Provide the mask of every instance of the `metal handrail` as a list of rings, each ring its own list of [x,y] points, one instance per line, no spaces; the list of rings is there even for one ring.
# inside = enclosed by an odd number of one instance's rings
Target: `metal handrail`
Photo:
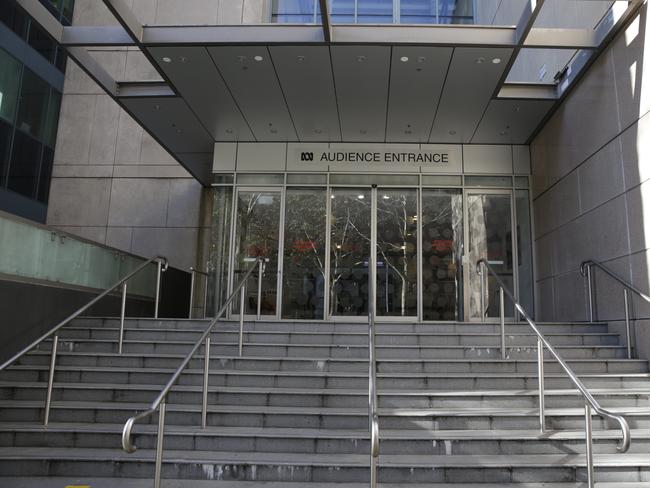
[[[53,336],[53,339],[47,390],[44,413],[44,425],[48,425],[50,410],[57,353],[59,336],[57,332],[74,319],[90,308],[118,287],[122,286],[121,317],[121,322],[118,343],[118,353],[121,354],[123,341],[124,329],[124,316],[125,312],[127,283],[130,279],[151,263],[156,262],[158,263],[155,297],[155,315],[157,319],[160,287],[160,276],[161,272],[167,269],[168,263],[167,258],[160,256],[155,256],[146,261],[116,283],[96,297],[64,319],[47,332],[0,365],[0,371],[5,369],[34,348],[38,346],[44,341]]]
[[[500,295],[506,294],[514,304],[517,310],[534,331],[538,339],[538,369],[540,428],[541,432],[545,432],[544,397],[544,365],[543,348],[546,347],[550,353],[560,365],[582,395],[585,401],[585,423],[588,484],[589,488],[594,488],[592,426],[591,421],[592,409],[601,416],[618,422],[622,432],[621,441],[617,447],[618,451],[624,453],[630,448],[631,438],[629,424],[623,416],[615,414],[601,407],[578,377],[540,331],[537,326],[494,270],[485,258],[477,260],[476,271],[480,276],[483,283],[483,274],[481,264],[493,276],[500,288]],[[504,302],[501,298],[501,316],[502,338],[504,337]],[[505,348],[505,343],[502,339],[502,347]]]
[[[587,280],[589,307],[589,314],[590,322],[594,321],[597,310],[596,301],[597,295],[594,294],[594,289],[591,271],[592,267],[597,267],[621,285],[623,286],[623,293],[625,314],[626,334],[626,343],[628,359],[632,359],[632,350],[630,312],[629,290],[650,304],[650,297],[632,284],[628,282],[595,259],[590,259],[582,262],[580,267],[581,273]]]
[[[258,304],[261,298],[259,290],[262,276],[264,258],[258,256],[250,268],[244,275],[238,284],[197,341],[147,410],[129,418],[125,423],[122,434],[122,448],[128,453],[136,452],[137,448],[131,441],[132,430],[136,422],[155,413],[159,409],[155,472],[154,477],[154,487],[159,488],[161,477],[166,401],[167,396],[185,369],[205,340],[204,357],[204,366],[202,416],[202,429],[207,426],[207,408],[210,350],[210,334],[217,323],[227,310],[236,296],[240,293],[240,323],[242,325],[245,308],[244,303],[244,298],[246,282],[255,269],[259,269],[258,284]],[[242,355],[243,333],[243,327],[240,325],[239,352]]]
[[[375,488],[377,484],[377,459],[379,455],[379,426],[377,408],[377,393],[376,362],[375,339],[375,322],[376,290],[372,272],[369,274],[369,311],[368,315],[369,331],[369,427],[371,440],[370,459],[370,487]]]

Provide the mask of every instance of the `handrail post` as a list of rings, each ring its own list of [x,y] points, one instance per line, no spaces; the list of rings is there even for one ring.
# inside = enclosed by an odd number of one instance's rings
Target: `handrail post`
[[[628,359],[632,359],[631,329],[630,318],[629,295],[627,288],[624,288],[624,301],[625,315],[626,335],[627,357]]]
[[[159,259],[157,262],[157,273],[156,282],[155,299],[154,318],[158,319],[159,310],[160,288],[161,283],[162,263]]]
[[[538,336],[537,343],[538,378],[538,393],[539,415],[540,432],[543,434],[546,430],[545,425],[545,384],[544,361],[544,349],[542,340]]]
[[[159,407],[158,432],[157,436],[155,464],[154,483],[154,488],[160,488],[161,484],[162,463],[163,457],[164,435],[165,420],[166,400],[163,400]]]
[[[50,411],[53,389],[53,384],[55,371],[56,359],[58,347],[59,334],[55,334],[53,338],[49,372],[44,415],[44,424],[46,427],[49,423]]]
[[[499,291],[500,316],[500,323],[501,345],[501,359],[504,360],[506,359],[506,351],[505,328],[505,307],[504,292],[503,287],[499,286]]]
[[[479,279],[481,282],[481,296],[480,300],[481,314],[481,322],[485,322],[485,285],[483,267],[482,265],[479,265]]]
[[[258,276],[257,299],[257,320],[259,321],[261,318],[261,306],[262,286],[263,264],[263,259],[259,259]]]
[[[238,349],[239,353],[240,358],[243,353],[243,341],[244,319],[245,307],[244,305],[245,301],[245,297],[246,283],[241,287],[240,296],[240,302],[239,325],[239,347]]]
[[[585,413],[585,429],[586,451],[586,457],[587,483],[589,488],[594,488],[594,475],[593,452],[592,423],[591,406],[586,402],[584,407]]]
[[[122,286],[121,314],[120,317],[120,326],[118,346],[118,354],[121,355],[123,351],[123,340],[124,334],[125,314],[126,309],[127,289],[127,282],[124,282]]]
[[[210,350],[211,340],[209,335],[205,338],[204,356],[204,374],[203,381],[202,416],[201,425],[204,430],[207,425],[207,411],[208,397],[210,360]]]
[[[194,299],[195,277],[196,274],[194,269],[190,267],[191,278],[190,289],[189,310],[188,314],[188,318],[192,319],[192,312]]]
[[[594,305],[593,288],[592,277],[591,266],[589,263],[586,268],[587,268],[587,272],[586,276],[588,292],[589,316],[589,321],[594,323]]]

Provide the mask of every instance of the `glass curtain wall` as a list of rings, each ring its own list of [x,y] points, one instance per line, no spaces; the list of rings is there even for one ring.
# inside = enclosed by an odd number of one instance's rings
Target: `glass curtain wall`
[[[299,319],[324,319],[325,294],[327,287],[325,283],[326,269],[326,194],[325,188],[288,188],[286,194],[284,230],[282,318]]]
[[[424,320],[461,320],[463,301],[462,268],[461,263],[463,247],[463,207],[461,190],[424,189],[422,193],[422,281],[423,285],[422,304],[422,316]]]
[[[377,316],[417,316],[418,294],[417,278],[418,272],[418,206],[416,189],[400,190],[378,189],[377,194],[377,304]]]
[[[331,239],[330,244],[330,273],[329,280],[330,308],[329,312],[330,316],[362,316],[368,314],[368,272],[371,235],[371,189],[333,189],[331,193],[330,226]]]
[[[397,23],[410,24],[474,24],[474,0],[331,0],[330,4],[332,23],[360,23],[383,24]],[[271,21],[275,23],[320,23],[320,9],[318,0],[273,0],[272,7]]]

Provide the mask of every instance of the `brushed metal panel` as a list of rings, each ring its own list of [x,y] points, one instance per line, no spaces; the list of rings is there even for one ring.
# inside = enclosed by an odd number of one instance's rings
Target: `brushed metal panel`
[[[338,111],[331,64],[330,52],[327,46],[270,46],[269,48],[275,68],[300,140],[304,142],[337,141],[341,140]]]
[[[253,132],[257,141],[296,141],[297,137],[268,49],[264,46],[212,46],[208,50]]]
[[[331,46],[331,52],[335,83],[340,115],[343,140],[350,142],[384,142],[385,136],[391,47],[383,46]]]
[[[492,100],[487,109],[472,140],[472,143],[503,144],[525,144],[530,136],[553,105],[554,101],[534,100]]]
[[[513,51],[508,48],[455,48],[439,106],[434,122],[429,140],[433,143],[440,142],[469,143],[471,139]],[[497,64],[491,61],[496,59],[501,61]]]
[[[386,142],[407,142],[426,143],[429,139],[429,135],[442,90],[453,49],[442,47],[404,47],[395,46],[392,51],[388,113],[386,137]]]
[[[195,46],[193,47],[157,47],[149,48],[150,52],[155,59],[159,61],[159,66],[199,118],[216,141],[254,141],[254,136],[207,51],[204,47]],[[163,57],[171,59],[171,63],[162,62]]]

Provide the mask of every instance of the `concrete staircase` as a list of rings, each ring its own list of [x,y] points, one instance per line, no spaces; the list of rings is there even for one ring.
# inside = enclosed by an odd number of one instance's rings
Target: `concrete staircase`
[[[224,322],[212,338],[208,428],[200,429],[203,356],[197,355],[168,399],[163,471],[164,487],[367,487],[369,471],[367,324],[265,322],[247,323],[243,358],[237,357],[237,324]],[[508,360],[500,361],[498,324],[441,323],[437,324],[377,324],[377,343],[381,449],[379,476],[381,487],[472,487],[563,488],[584,486],[585,474],[583,401],[553,361],[546,362],[547,434],[539,435],[537,421],[536,339],[526,324],[507,325]],[[46,344],[0,374],[0,486],[45,488],[84,485],[95,487],[152,487],[157,418],[135,427],[137,452],[129,455],[120,450],[121,428],[128,417],[148,406],[209,322],[197,320],[128,320],[123,355],[117,355],[118,321],[113,319],[80,319],[64,329],[60,339],[50,426],[41,425],[50,353]],[[594,416],[595,475],[601,487],[650,487],[650,378],[647,360],[627,360],[617,335],[608,333],[607,324],[547,324],[540,327],[605,408],[626,414],[632,428],[632,448],[627,454],[616,454],[619,430]]]

